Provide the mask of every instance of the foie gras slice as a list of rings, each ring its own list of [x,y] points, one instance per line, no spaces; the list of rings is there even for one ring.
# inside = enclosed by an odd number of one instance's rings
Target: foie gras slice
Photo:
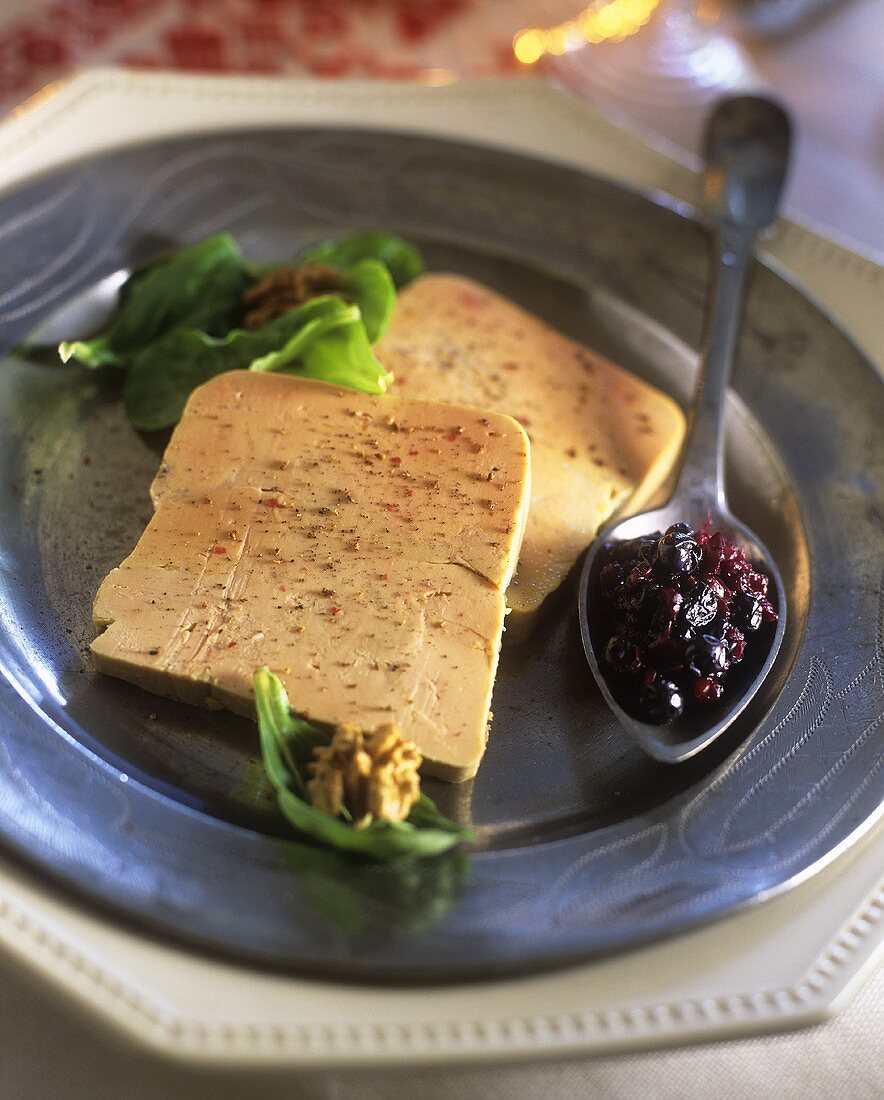
[[[265,664],[281,677],[294,707],[315,722],[355,722],[370,727],[393,720],[420,746],[428,771],[453,780],[474,775],[484,750],[505,609],[505,591],[515,567],[527,513],[529,489],[529,443],[522,428],[507,416],[476,409],[396,397],[370,397],[317,382],[270,374],[230,372],[195,390],[168,447],[152,490],[156,512],[132,554],[103,581],[94,603],[94,621],[102,631],[91,646],[98,669],[185,702],[253,714],[252,674]]]
[[[531,441],[532,484],[530,513],[515,577],[509,589],[508,640],[525,638],[544,599],[558,587],[598,530],[616,511],[639,510],[663,485],[681,448],[685,425],[681,409],[666,395],[563,335],[513,303],[478,283],[456,275],[432,274],[421,277],[400,294],[390,328],[376,348],[380,360],[396,374],[396,391],[414,398],[439,397],[510,414],[524,424]]]

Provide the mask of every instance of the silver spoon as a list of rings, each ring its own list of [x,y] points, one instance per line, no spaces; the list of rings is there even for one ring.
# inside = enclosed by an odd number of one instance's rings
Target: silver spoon
[[[630,736],[651,756],[665,762],[683,761],[703,749],[728,729],[759,689],[777,657],[785,629],[786,605],[782,579],[774,561],[759,538],[728,511],[724,482],[724,406],[741,317],[744,282],[758,232],[774,222],[788,166],[790,142],[790,123],[782,107],[754,95],[725,99],[714,110],[706,128],[704,187],[707,205],[715,226],[710,288],[698,382],[675,490],[665,506],[618,522],[601,533],[590,548],[581,573],[579,589],[580,628],[587,659],[605,699]],[[738,665],[730,675],[723,699],[708,710],[689,711],[668,725],[652,725],[633,718],[618,705],[600,666],[604,615],[599,614],[598,574],[602,563],[598,554],[605,542],[629,539],[659,531],[681,521],[698,528],[710,517],[713,528],[732,538],[770,578],[768,598],[778,610],[778,618],[766,657],[748,684],[737,680]]]

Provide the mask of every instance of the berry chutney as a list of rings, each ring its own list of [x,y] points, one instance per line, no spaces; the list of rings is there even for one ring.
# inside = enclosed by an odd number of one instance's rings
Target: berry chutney
[[[619,686],[624,708],[640,720],[661,726],[688,712],[719,702],[728,689],[728,672],[764,643],[762,625],[777,621],[777,611],[767,598],[769,579],[747,559],[744,550],[707,525],[697,531],[684,523],[673,524],[664,532],[606,544],[601,551],[598,577],[607,638],[601,664],[606,677]]]

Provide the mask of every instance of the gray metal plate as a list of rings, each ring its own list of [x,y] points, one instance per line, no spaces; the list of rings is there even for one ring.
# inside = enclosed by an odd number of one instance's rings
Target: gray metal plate
[[[299,242],[370,226],[395,230],[421,243],[430,266],[477,277],[684,400],[690,394],[705,286],[706,233],[682,212],[564,167],[461,144],[370,132],[299,130],[196,137],[138,147],[75,166],[0,199],[0,622],[0,833],[7,846],[84,895],[166,934],[250,959],[338,977],[396,980],[453,979],[559,964],[666,935],[747,905],[802,879],[868,827],[882,805],[881,465],[884,398],[874,370],[825,316],[775,273],[756,264],[728,422],[729,488],[735,512],[756,529],[781,564],[790,605],[788,636],[768,686],[723,744],[680,766],[659,765],[644,757],[610,717],[581,656],[572,589],[563,590],[531,644],[505,652],[494,698],[495,729],[478,779],[461,787],[429,786],[445,810],[476,827],[473,853],[407,869],[359,865],[290,841],[260,774],[255,727],[241,719],[189,709],[93,673],[88,655],[91,600],[102,576],[131,550],[149,516],[148,486],[165,442],[128,428],[114,379],[60,365],[51,352],[12,352],[38,325],[85,290],[74,313],[87,317],[91,287],[112,271],[219,229],[230,229],[254,258],[288,258]]]

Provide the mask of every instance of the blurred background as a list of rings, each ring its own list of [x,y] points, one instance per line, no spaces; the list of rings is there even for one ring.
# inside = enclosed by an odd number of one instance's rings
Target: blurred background
[[[766,89],[788,104],[797,119],[798,139],[788,212],[802,222],[880,261],[884,253],[884,9],[881,0],[592,0],[364,0],[0,0],[0,116],[14,110],[44,85],[82,67],[113,64],[145,69],[415,81],[432,84],[493,77],[538,76],[597,106],[619,124],[686,163],[694,164],[701,118],[719,95],[739,89]]]

